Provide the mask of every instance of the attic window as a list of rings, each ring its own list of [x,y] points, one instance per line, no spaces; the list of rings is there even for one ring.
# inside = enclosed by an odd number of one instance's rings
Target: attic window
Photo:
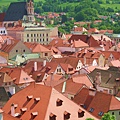
[[[21,109],[21,114],[24,114],[27,110],[27,108],[21,108],[20,111]]]
[[[56,106],[61,106],[63,101],[58,98],[56,102]]]
[[[27,111],[27,108],[21,108],[22,113],[23,112]]]
[[[18,104],[14,104],[14,108],[17,108],[18,106]]]
[[[56,120],[56,114],[55,116],[52,112],[49,117],[49,120]]]
[[[34,102],[37,103],[41,100],[40,99],[38,96],[38,98],[34,98]]]
[[[69,68],[68,67],[69,71],[73,71],[73,68]]]
[[[78,118],[79,118],[83,117],[85,112],[80,109],[79,108],[78,114]]]
[[[88,111],[92,113],[94,110],[94,108],[89,108],[91,109]]]
[[[102,111],[97,114],[100,116],[101,116],[105,113],[103,112]]]
[[[69,114],[66,110],[64,113],[64,120],[66,120],[70,119],[70,112]]]
[[[33,95],[29,95],[31,96],[27,96],[27,100],[30,101],[33,97]]]
[[[33,120],[38,114],[38,112],[32,112],[31,115],[31,119]]]

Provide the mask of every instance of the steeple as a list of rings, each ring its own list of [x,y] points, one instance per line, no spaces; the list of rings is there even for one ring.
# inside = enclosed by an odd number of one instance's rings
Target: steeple
[[[34,22],[35,21],[34,14],[34,0],[27,0],[27,9],[28,19],[30,22]]]

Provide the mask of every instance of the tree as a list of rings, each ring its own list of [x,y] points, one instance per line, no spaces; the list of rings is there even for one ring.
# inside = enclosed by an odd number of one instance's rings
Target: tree
[[[101,120],[116,120],[115,116],[110,114],[111,113],[105,113],[104,116],[102,116]]]
[[[85,119],[88,120],[93,120],[95,119],[89,118]]]

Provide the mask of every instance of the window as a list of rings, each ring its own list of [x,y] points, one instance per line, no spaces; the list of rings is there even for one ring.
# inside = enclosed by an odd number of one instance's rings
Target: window
[[[114,112],[112,112],[112,115],[114,115]]]
[[[99,116],[102,116],[103,114],[102,110],[101,112],[98,113]]]
[[[63,101],[58,98],[56,102],[56,106],[61,106]]]
[[[49,120],[56,120],[56,114],[55,116],[52,112],[49,117]]]
[[[48,37],[48,34],[45,35]]]
[[[91,109],[88,111],[92,113],[94,110],[93,108],[89,108]]]
[[[44,37],[44,34],[43,35]]]
[[[18,52],[18,50],[15,51]]]
[[[29,34],[27,34],[27,37],[29,37]]]
[[[58,67],[57,72],[61,72],[61,68],[59,68]]]
[[[33,34],[31,34],[31,37],[33,37]]]
[[[112,92],[111,88],[109,91],[110,95]]]
[[[45,56],[48,56],[48,53],[45,53]]]
[[[36,34],[34,34],[34,37],[36,37]]]
[[[78,118],[79,118],[83,117],[85,112],[80,109],[79,108],[78,114]]]
[[[69,71],[73,71],[73,68],[68,68]]]
[[[48,38],[45,40],[48,41]]]
[[[25,52],[25,50],[22,51]]]
[[[40,41],[41,43],[41,38]]]
[[[27,42],[29,42],[29,39],[27,39]]]
[[[40,36],[41,38],[41,33]]]
[[[120,116],[120,111],[119,114]]]
[[[44,37],[43,40],[44,42]]]
[[[70,119],[70,112],[69,114],[66,110],[64,113],[64,120],[66,120]]]

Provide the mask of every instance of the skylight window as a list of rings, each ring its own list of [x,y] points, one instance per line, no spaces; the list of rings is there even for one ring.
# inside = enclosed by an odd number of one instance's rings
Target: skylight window
[[[94,108],[89,108],[91,109],[88,111],[92,113],[94,110]]]
[[[105,113],[103,112],[102,111],[97,114],[100,116],[101,116]]]

